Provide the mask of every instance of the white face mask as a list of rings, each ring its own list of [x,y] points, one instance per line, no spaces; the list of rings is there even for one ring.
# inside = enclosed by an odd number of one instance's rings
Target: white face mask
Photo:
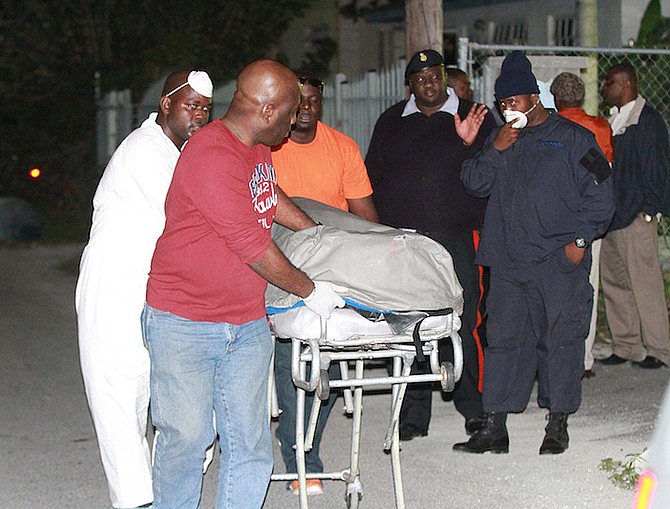
[[[525,112],[516,111],[507,109],[503,111],[503,115],[505,119],[506,123],[516,120],[512,125],[513,128],[519,129],[523,129],[527,125],[528,121],[527,114],[531,112],[538,105],[537,101],[530,109]]]

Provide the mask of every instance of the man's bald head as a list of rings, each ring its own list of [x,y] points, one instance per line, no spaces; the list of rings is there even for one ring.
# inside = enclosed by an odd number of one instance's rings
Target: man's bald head
[[[296,95],[300,95],[299,81],[292,71],[275,60],[257,60],[246,66],[237,78],[237,88],[233,101],[238,101],[245,107],[254,108],[267,103],[275,103],[289,98],[294,99]]]
[[[609,68],[606,78],[601,89],[601,95],[605,103],[612,106],[620,107],[631,101],[635,100],[638,95],[638,85],[636,72],[634,67],[628,63],[622,63]]]
[[[243,69],[237,80],[237,88],[230,106],[224,118],[225,122],[244,143],[251,146],[260,143],[270,146],[278,144],[288,133],[291,125],[294,121],[300,100],[300,85],[295,73],[277,61],[265,59],[254,61]]]

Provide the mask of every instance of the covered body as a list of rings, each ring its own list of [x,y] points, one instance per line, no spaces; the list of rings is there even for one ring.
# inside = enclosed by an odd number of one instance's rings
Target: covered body
[[[330,281],[344,286],[350,289],[343,295],[353,306],[383,311],[433,310],[451,308],[458,314],[462,313],[463,304],[462,289],[454,270],[451,256],[440,244],[423,235],[369,222],[348,213],[308,199],[297,198],[293,201],[314,220],[323,225],[297,232],[293,232],[275,224],[272,233],[273,239],[291,262],[309,275],[313,279]],[[269,284],[266,294],[266,305],[271,312],[286,309],[298,304],[300,298]]]

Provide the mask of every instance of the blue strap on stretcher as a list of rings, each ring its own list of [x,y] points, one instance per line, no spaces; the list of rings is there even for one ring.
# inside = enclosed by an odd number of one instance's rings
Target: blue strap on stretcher
[[[375,313],[391,313],[396,311],[394,310],[382,310],[376,309],[346,297],[343,298],[347,306],[365,311]],[[305,306],[304,301],[300,300],[293,305],[289,307],[282,307],[266,306],[266,313],[270,315],[284,312],[304,306]]]
[[[420,336],[420,328],[425,318],[429,316],[442,315],[447,315],[453,312],[453,308],[445,308],[445,309],[427,312],[417,312],[425,315],[414,322],[412,336],[416,352],[417,361],[421,362],[425,361],[425,356],[423,352],[422,342]],[[378,313],[386,315],[391,315],[398,312],[394,310],[389,310],[383,311],[366,305],[345,297],[344,300],[347,306],[373,313]],[[304,302],[301,300],[291,306],[282,308],[270,306],[265,308],[268,315],[284,312],[304,306]]]

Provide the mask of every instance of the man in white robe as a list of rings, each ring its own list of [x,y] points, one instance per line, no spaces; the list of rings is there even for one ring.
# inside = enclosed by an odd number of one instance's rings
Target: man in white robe
[[[76,303],[81,367],[88,401],[97,435],[102,462],[109,486],[113,508],[149,507],[153,500],[150,450],[146,437],[149,397],[149,355],[143,343],[140,317],[146,297],[146,287],[154,246],[165,225],[164,202],[181,148],[188,139],[208,122],[213,86],[207,72],[183,70],[169,74],[163,89],[158,113],[153,113],[121,143],[112,156],[101,178],[93,200],[93,220],[88,243],[83,251],[76,291]]]

